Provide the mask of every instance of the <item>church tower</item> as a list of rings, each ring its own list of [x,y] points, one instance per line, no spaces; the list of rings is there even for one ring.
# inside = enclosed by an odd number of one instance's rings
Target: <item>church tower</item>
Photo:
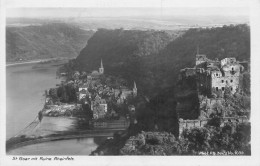
[[[133,92],[133,96],[136,97],[137,95],[137,89],[135,81],[134,83]]]
[[[102,60],[101,58],[101,65],[99,69],[99,73],[102,74],[104,74],[104,70]]]

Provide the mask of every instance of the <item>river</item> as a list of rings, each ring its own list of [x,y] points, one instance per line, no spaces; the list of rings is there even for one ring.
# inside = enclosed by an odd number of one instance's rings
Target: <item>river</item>
[[[34,120],[38,113],[43,107],[45,97],[44,96],[44,90],[48,89],[54,86],[61,81],[56,78],[56,74],[57,66],[50,66],[47,68],[31,68],[36,64],[21,64],[19,65],[10,66],[6,67],[6,105],[7,109],[6,114],[6,127],[7,125],[6,131],[6,135],[7,139],[17,134],[31,122]]]
[[[88,155],[97,148],[98,144],[105,140],[107,138],[101,137],[96,137],[94,138],[82,138],[65,140],[53,141],[36,144],[25,146],[12,150],[8,151],[8,155]]]
[[[44,102],[44,90],[51,88],[61,81],[60,79],[56,79],[57,66],[47,65],[47,67],[33,68],[34,64],[20,64],[6,67],[6,103],[7,107],[6,114],[6,140],[16,135],[30,123],[34,120],[38,113],[42,109]],[[97,147],[97,141],[94,142],[95,138],[85,138],[81,139],[77,139],[58,141],[47,142],[23,147],[10,151],[9,154],[26,155],[34,154],[45,155],[49,154],[62,155],[72,155],[81,154],[83,155],[88,154]]]

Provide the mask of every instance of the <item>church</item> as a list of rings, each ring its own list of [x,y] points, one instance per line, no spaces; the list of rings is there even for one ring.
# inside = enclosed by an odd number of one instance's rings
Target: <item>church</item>
[[[98,71],[96,70],[92,71],[91,76],[93,78],[98,78],[99,76],[104,74],[104,69],[102,60],[101,58],[101,62],[100,67]]]

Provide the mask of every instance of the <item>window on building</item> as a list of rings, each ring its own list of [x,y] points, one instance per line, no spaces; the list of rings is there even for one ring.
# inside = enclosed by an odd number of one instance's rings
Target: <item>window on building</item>
[[[226,88],[222,87],[222,91],[224,91],[224,89]]]
[[[224,83],[224,80],[222,80],[222,83]]]
[[[234,80],[230,80],[231,84],[233,81]]]
[[[218,91],[218,87],[216,87],[216,91]]]
[[[218,74],[215,75],[218,76]]]
[[[233,91],[233,88],[231,86],[231,91]]]

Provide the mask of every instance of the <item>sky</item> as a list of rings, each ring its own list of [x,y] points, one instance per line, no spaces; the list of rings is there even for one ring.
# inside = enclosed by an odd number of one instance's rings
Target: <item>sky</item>
[[[10,8],[6,10],[6,17],[32,17],[37,18],[42,17],[46,18],[57,17],[77,17],[75,18],[84,17],[123,17],[128,16],[126,17],[133,16],[154,16],[154,17],[183,15],[186,16],[192,15],[192,16],[196,15],[205,16],[215,15],[224,16],[248,16],[249,12],[248,8],[240,7],[205,7],[201,8],[195,7],[185,7],[187,8],[179,7],[173,8]]]
[[[113,17],[136,16],[163,16],[186,15],[222,15],[231,16],[242,15],[246,16],[249,15],[250,1],[242,0],[138,0],[91,0],[45,0],[22,0],[24,1],[16,0],[6,0],[5,6],[6,10],[6,16],[9,17],[77,17]]]
[[[108,7],[106,8],[113,7],[160,7],[158,6],[167,7],[245,7],[250,6],[250,1],[251,1],[255,1],[253,0],[247,1],[249,0],[72,0],[22,0],[24,1],[18,0],[5,0],[5,5],[7,8],[10,7]]]

